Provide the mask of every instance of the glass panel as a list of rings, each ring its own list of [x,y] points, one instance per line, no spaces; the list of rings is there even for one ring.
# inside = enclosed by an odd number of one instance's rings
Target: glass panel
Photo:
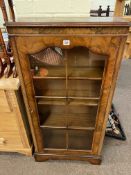
[[[97,111],[97,107],[78,106],[73,106],[55,105],[39,105],[38,108],[40,115],[40,121],[41,127],[46,128],[60,128],[77,129],[85,129],[94,128],[95,126],[96,115]]]
[[[98,55],[91,52],[85,47],[76,47],[72,49],[61,49],[57,47],[49,47],[35,54],[29,55],[29,58],[32,76],[34,84],[35,96],[38,108],[40,122],[40,126],[42,130],[45,148],[64,149],[72,149],[81,150],[79,149],[87,150],[91,149],[92,142],[95,126],[97,111],[100,98],[102,81],[105,63],[108,56]]]
[[[65,130],[51,129],[42,129],[43,136],[44,142],[44,148],[48,148],[61,149],[66,149],[66,132]]]
[[[33,74],[34,78],[41,77],[41,78],[58,77],[65,77],[65,65],[64,54],[62,50],[60,48],[56,47],[49,47],[51,48],[47,48],[35,54],[33,54],[29,56],[31,68],[32,76]]]
[[[66,95],[66,84],[64,80],[55,79],[57,80],[51,79],[35,79],[34,82],[36,96],[54,97],[61,96],[65,97]]]
[[[101,81],[87,80],[79,80],[75,79],[77,80],[69,80],[68,82],[68,86],[69,90],[68,91],[68,95],[72,97],[81,97],[85,98],[83,97],[95,98],[99,98],[100,96]]]
[[[92,131],[87,130],[89,131],[84,131],[70,130],[69,133],[69,144],[68,148],[70,149],[87,150],[91,150],[92,143],[93,137],[93,135],[94,131],[90,130]]]

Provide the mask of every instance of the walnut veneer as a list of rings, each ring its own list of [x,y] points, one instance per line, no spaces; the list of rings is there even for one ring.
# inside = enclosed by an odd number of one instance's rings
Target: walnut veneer
[[[30,18],[26,19],[21,19],[16,22],[7,22],[6,24],[12,44],[15,59],[17,66],[22,87],[23,94],[34,143],[35,147],[35,159],[38,161],[42,161],[50,159],[86,160],[94,164],[100,164],[101,160],[101,151],[109,112],[115,87],[117,76],[121,61],[123,50],[128,33],[129,28],[128,23],[118,18],[59,18],[33,19]],[[48,48],[54,48],[56,47],[61,49],[63,62],[59,66],[54,66],[46,64],[40,64],[36,65],[32,64],[33,59],[31,55],[44,52]],[[49,56],[50,61],[51,57]]]

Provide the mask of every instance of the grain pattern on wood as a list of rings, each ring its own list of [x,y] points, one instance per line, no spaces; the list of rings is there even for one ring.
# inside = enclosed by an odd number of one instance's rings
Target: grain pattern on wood
[[[36,151],[41,150],[43,150],[42,141],[42,137],[40,133],[39,123],[38,118],[34,118],[39,115],[37,114],[39,113],[35,114],[37,113],[34,114],[34,109],[36,109],[36,104],[34,104],[34,89],[33,90],[31,85],[30,87],[31,80],[30,82],[31,79],[29,79],[30,75],[29,75],[26,77],[25,76],[23,77],[23,75],[21,71],[22,66],[17,58],[18,58],[19,55],[18,55],[16,42],[14,38],[11,41],[13,45],[12,46],[14,52],[14,56],[16,59],[15,61],[18,68],[19,78],[21,81],[22,90],[25,104],[26,106],[26,110],[28,117],[28,118],[30,125],[31,130],[33,139],[35,145],[35,149]],[[33,95],[31,95],[30,102],[32,101],[34,107],[32,109],[32,105],[30,104],[29,106],[29,100],[28,102],[26,93],[28,93],[30,94],[30,92],[33,93]],[[28,70],[27,66],[29,66],[29,63],[24,63],[24,65],[23,65],[25,70]],[[25,83],[29,87],[28,92],[25,91]],[[26,78],[26,79],[24,82],[23,79],[24,78]],[[36,131],[33,129],[36,128]],[[34,120],[34,124],[33,122],[32,120]],[[33,115],[34,117],[31,116]],[[28,57],[27,58],[28,60]],[[38,144],[39,143],[41,144]]]
[[[129,29],[128,37],[127,38],[125,47],[123,57],[127,59],[130,58],[131,60],[131,26]],[[131,22],[131,16],[123,16],[123,18],[130,22]]]
[[[122,17],[124,12],[125,0],[116,0],[115,8],[114,15],[116,17]]]
[[[15,115],[13,113],[9,113],[5,112],[7,113],[3,112],[0,112],[0,132],[18,132],[18,127],[16,122]]]
[[[3,112],[11,112],[12,108],[11,108],[8,98],[7,100],[7,96],[6,91],[2,90],[0,90],[0,111]]]
[[[27,129],[24,122],[25,115],[26,114],[21,112],[20,103],[22,102],[18,102],[18,98],[14,89],[16,88],[14,87],[9,89],[8,90],[8,86],[6,90],[0,90],[0,151],[4,151],[4,152],[8,151],[13,152],[19,152],[23,154],[32,155],[32,151],[31,142],[28,140],[30,139],[27,134]],[[20,92],[21,91],[17,89],[17,93],[19,94]],[[10,77],[8,80],[9,81]],[[17,78],[16,81],[17,83]],[[14,85],[15,86],[15,82]]]
[[[108,117],[112,101],[112,94],[114,91],[115,86],[114,84],[116,81],[117,76],[116,72],[118,72],[118,68],[120,64],[121,60],[119,60],[122,56],[123,55],[119,55],[122,51],[123,53],[123,44],[125,43],[125,39],[120,38],[116,40],[112,39],[112,42],[109,49],[111,50],[111,54],[112,54],[110,58],[108,59],[110,60],[107,67],[106,66],[106,71],[105,73],[102,93],[100,107],[99,105],[99,110],[96,123],[96,128],[95,133],[94,140],[93,144],[96,146],[93,146],[94,150],[92,151],[95,153],[100,153],[101,151],[102,144],[102,140],[104,136],[105,132],[106,124]],[[102,117],[103,112],[104,113],[103,118]],[[119,48],[120,50],[120,51],[118,50]],[[100,145],[98,143],[99,141]],[[101,138],[101,143],[100,141]],[[116,58],[118,59],[115,59]]]
[[[131,20],[131,16],[127,15],[129,16],[124,16],[124,12],[125,2],[124,0],[116,0],[115,9],[114,16],[116,17],[120,17],[130,22]],[[125,47],[123,57],[125,59],[131,58],[131,35],[130,31],[131,27],[129,28],[129,32]]]

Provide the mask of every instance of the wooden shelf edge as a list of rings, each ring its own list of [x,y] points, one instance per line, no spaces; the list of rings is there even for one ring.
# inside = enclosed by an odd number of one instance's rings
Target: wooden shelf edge
[[[59,151],[59,153],[63,151],[67,151],[68,153],[72,152],[71,153],[75,152],[76,154],[76,149],[68,148],[69,149],[63,148],[44,148],[43,150],[47,153],[52,152],[50,153],[54,153],[58,151]],[[89,149],[85,150],[84,149],[84,153],[91,154],[92,152],[92,150],[87,150]],[[77,149],[77,153],[82,153],[83,155],[83,150],[79,149]]]
[[[72,106],[82,106],[80,105],[85,106],[98,106],[98,103],[86,103],[88,102],[84,103],[82,103],[78,102],[80,103],[72,102],[71,103],[67,105]],[[38,105],[64,105],[65,107],[66,103],[58,102],[54,103],[48,102],[39,102]]]
[[[77,80],[75,79],[82,80],[92,80],[97,81],[98,80],[102,80],[102,77],[68,77],[68,80]],[[44,77],[34,76],[33,78],[34,80],[38,80],[39,78],[39,80],[44,79],[62,79],[63,80],[67,78],[65,77]]]
[[[66,79],[66,77],[54,77],[56,76],[52,77],[43,77],[37,76],[33,76],[34,81],[35,80],[40,79]]]
[[[101,98],[99,97],[89,97],[91,96],[87,97],[82,97],[76,96],[78,97],[74,96],[69,96],[68,95],[68,99],[74,99],[81,100],[79,99],[86,100],[98,100]],[[67,97],[65,96],[35,96],[36,99],[66,99]]]
[[[95,130],[95,127],[85,127],[71,126],[67,126],[69,127],[63,126],[50,126],[44,125],[40,125],[41,128],[46,129],[60,129],[73,130]]]

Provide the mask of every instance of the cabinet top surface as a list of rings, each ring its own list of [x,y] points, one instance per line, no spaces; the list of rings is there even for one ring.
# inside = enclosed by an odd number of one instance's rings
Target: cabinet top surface
[[[115,17],[81,17],[68,18],[64,17],[54,18],[39,18],[35,17],[37,18],[18,18],[16,22],[6,22],[6,26],[9,27],[89,27],[106,26],[129,26],[129,23],[121,18]]]

